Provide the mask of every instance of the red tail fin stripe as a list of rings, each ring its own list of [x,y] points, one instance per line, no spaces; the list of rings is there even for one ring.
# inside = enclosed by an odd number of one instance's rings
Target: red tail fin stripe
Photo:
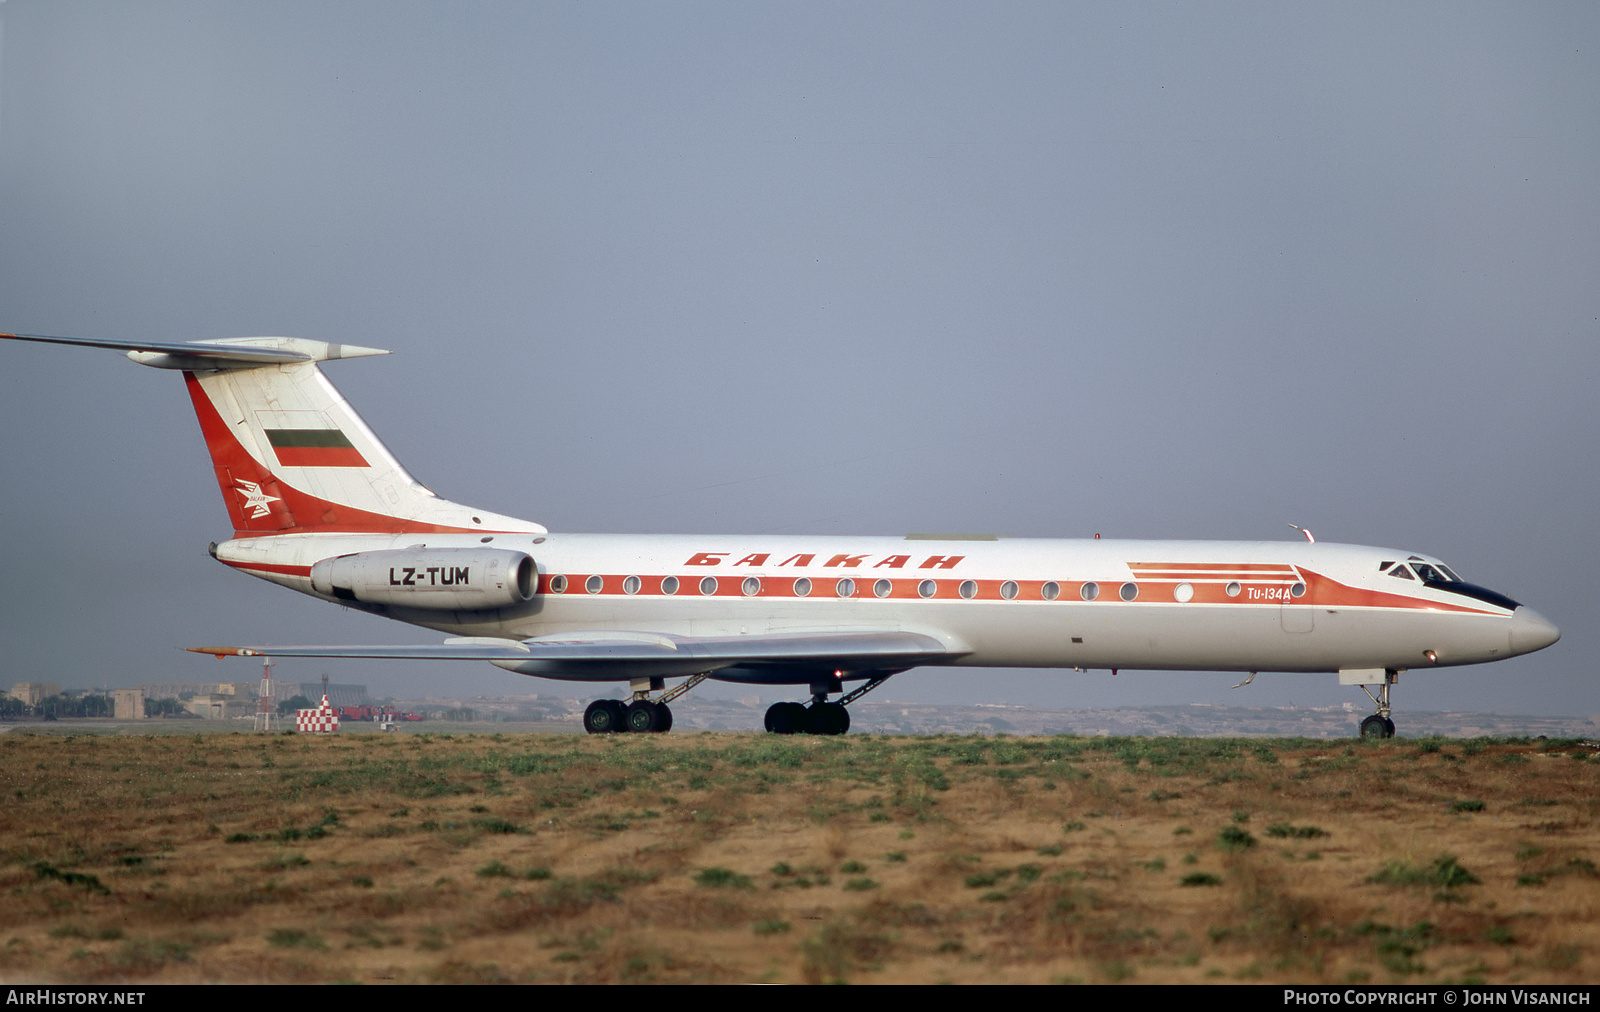
[[[494,533],[482,529],[431,524],[371,512],[325,500],[298,490],[275,475],[239,443],[192,371],[183,373],[207,447],[213,461],[220,488],[238,537],[317,532],[360,533]]]

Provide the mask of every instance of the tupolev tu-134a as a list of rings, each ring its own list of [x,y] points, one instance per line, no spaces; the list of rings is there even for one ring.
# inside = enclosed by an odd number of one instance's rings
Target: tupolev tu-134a
[[[521,674],[576,681],[630,683],[631,700],[596,700],[584,715],[589,733],[665,731],[672,724],[669,702],[704,679],[807,688],[810,702],[778,702],[765,715],[769,732],[839,734],[850,726],[847,705],[894,674],[919,666],[1150,669],[1330,673],[1371,696],[1377,710],[1359,725],[1363,737],[1393,736],[1389,691],[1406,669],[1483,663],[1537,651],[1558,641],[1556,626],[1517,600],[1464,580],[1439,559],[1404,550],[1289,540],[1271,542],[1002,539],[989,536],[913,534],[903,538],[812,536],[659,536],[550,533],[542,525],[443,500],[410,476],[323,375],[318,363],[387,352],[296,338],[261,337],[175,343],[0,334],[6,338],[124,350],[135,363],[182,372],[233,527],[233,536],[210,547],[217,562],[298,592],[451,635],[441,643],[410,646],[233,646],[189,648],[220,656],[478,660]]]

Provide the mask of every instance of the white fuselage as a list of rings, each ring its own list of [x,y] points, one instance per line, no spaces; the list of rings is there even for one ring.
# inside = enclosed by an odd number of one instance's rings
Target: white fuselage
[[[1527,609],[1386,575],[1379,564],[1404,560],[1439,564],[1403,551],[1324,543],[766,536],[643,536],[501,533],[489,536],[305,534],[240,538],[218,546],[217,557],[230,565],[316,597],[306,573],[315,562],[335,555],[392,549],[490,546],[527,552],[537,560],[539,593],[524,605],[485,612],[454,612],[360,605],[389,617],[455,635],[515,639],[611,630],[701,637],[862,630],[918,632],[961,652],[955,665],[1320,672],[1472,664],[1529,652],[1554,641],[1555,627]],[[730,671],[718,677],[765,681],[767,677]],[[557,677],[585,678],[577,670]]]

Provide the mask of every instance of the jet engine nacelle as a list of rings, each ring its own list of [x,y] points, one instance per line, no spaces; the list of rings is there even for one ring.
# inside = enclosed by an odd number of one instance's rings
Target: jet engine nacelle
[[[309,571],[314,591],[340,599],[420,609],[467,611],[486,610],[521,604],[532,599],[538,586],[535,559],[523,552],[498,549],[452,548],[419,548],[358,553],[320,560]]]

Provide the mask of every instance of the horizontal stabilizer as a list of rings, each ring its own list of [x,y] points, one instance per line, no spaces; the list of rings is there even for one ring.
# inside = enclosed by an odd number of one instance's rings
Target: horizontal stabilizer
[[[132,361],[159,368],[180,369],[226,369],[313,362],[387,354],[385,350],[284,337],[245,337],[192,342],[154,342],[34,335],[0,334],[0,338],[36,342],[101,348],[124,351]]]

